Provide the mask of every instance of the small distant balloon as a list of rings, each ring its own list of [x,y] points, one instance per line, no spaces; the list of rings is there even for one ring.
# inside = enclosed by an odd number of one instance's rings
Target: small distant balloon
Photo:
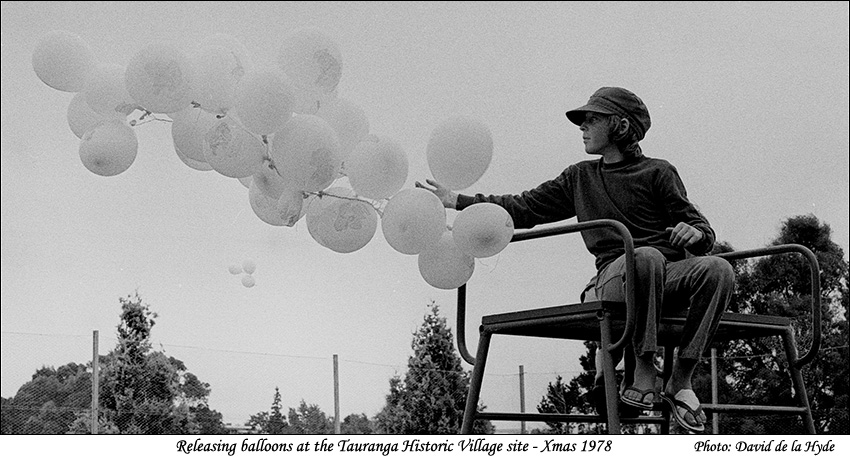
[[[359,195],[373,199],[382,199],[390,197],[401,189],[408,177],[408,159],[407,154],[399,144],[388,138],[384,137],[370,136],[370,138],[362,141],[355,147],[345,164],[345,173],[348,177],[352,187]]]
[[[498,254],[507,246],[514,234],[514,226],[512,218],[504,208],[496,204],[485,202],[474,204],[462,210],[454,220],[452,232],[454,241],[459,249],[476,258],[485,258]]]
[[[239,265],[233,264],[228,267],[228,271],[233,275],[237,275],[241,273],[242,273],[242,269]]]
[[[252,260],[248,259],[243,261],[242,266],[243,271],[248,274],[252,274],[255,272],[256,268],[256,263]]]
[[[244,273],[241,280],[243,286],[249,288],[253,287],[255,285],[255,281],[254,277],[250,274]]]
[[[418,256],[418,265],[420,273],[425,281],[433,287],[441,289],[455,289],[465,284],[473,274],[476,262],[472,256],[461,251],[454,242],[451,232],[445,231],[438,242],[422,251]]]
[[[97,175],[106,176],[112,176],[122,173],[130,167],[136,158],[138,147],[138,143],[135,131],[131,128],[119,121],[109,121],[99,125],[84,134],[80,142],[79,154],[82,162],[86,168]]]
[[[398,252],[411,255],[418,254],[438,241],[446,228],[446,213],[442,202],[430,191],[420,188],[402,190],[395,194],[389,201],[384,209],[381,223],[383,235],[390,246]]]
[[[432,132],[426,148],[427,161],[431,172],[435,180],[451,190],[459,190],[467,188],[476,182],[486,171],[491,161],[493,152],[493,145],[492,136],[488,128],[480,121],[462,116],[456,116],[448,119],[439,124]]]
[[[32,59],[33,69],[40,80],[50,87],[64,92],[78,92],[84,89],[87,78],[95,66],[95,60],[87,43],[80,36],[66,31],[59,30],[50,32],[40,39],[33,52]]]
[[[136,102],[147,110],[156,113],[171,113],[179,111],[189,106],[192,101],[193,71],[190,61],[183,52],[166,43],[153,43],[143,48],[132,56],[127,66],[124,78],[127,90]]]

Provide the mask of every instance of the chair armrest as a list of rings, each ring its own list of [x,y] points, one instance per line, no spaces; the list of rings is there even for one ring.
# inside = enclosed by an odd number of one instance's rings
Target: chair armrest
[[[601,219],[583,222],[564,224],[543,228],[516,231],[510,243],[540,238],[578,232],[585,230],[603,227],[613,227],[622,237],[624,246],[626,274],[625,290],[626,306],[626,322],[624,331],[620,338],[609,346],[609,351],[614,351],[622,347],[629,342],[634,331],[635,303],[634,245],[632,236],[624,225],[616,220],[606,219]],[[466,284],[458,288],[457,315],[457,331],[458,348],[462,358],[469,364],[474,365],[475,360],[466,348],[465,330]]]
[[[798,244],[784,244],[764,248],[723,253],[715,255],[728,260],[734,260],[759,257],[784,253],[800,253],[806,258],[809,264],[811,279],[811,313],[813,340],[810,348],[803,357],[789,363],[799,368],[811,362],[819,351],[821,343],[821,325],[822,317],[820,303],[820,275],[819,264],[815,255],[810,249]]]

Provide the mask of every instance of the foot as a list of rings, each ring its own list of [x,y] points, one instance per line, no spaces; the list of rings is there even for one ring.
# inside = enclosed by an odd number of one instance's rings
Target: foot
[[[698,433],[704,431],[704,426],[707,419],[698,399],[693,391],[689,388],[679,390],[674,393],[668,392],[665,388],[665,392],[659,396],[670,407],[674,419],[680,426],[689,431]]]
[[[626,404],[648,410],[652,408],[657,399],[655,392],[657,374],[654,363],[654,359],[651,354],[643,358],[637,358],[634,373],[634,382],[621,391],[621,400]]]

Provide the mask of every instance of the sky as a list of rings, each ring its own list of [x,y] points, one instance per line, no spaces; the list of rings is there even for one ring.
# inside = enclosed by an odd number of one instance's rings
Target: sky
[[[78,154],[80,142],[67,125],[66,111],[73,94],[48,87],[33,72],[32,53],[41,36],[58,29],[81,35],[100,62],[127,65],[134,53],[150,43],[165,41],[185,51],[215,33],[230,34],[245,45],[255,63],[272,65],[283,40],[301,28],[315,28],[338,43],[343,60],[338,94],[363,108],[372,134],[389,137],[403,147],[410,163],[404,190],[431,176],[425,153],[430,134],[441,121],[458,114],[478,119],[491,130],[494,147],[490,167],[465,193],[520,193],[558,175],[567,165],[586,159],[579,130],[566,119],[564,111],[583,105],[599,86],[621,86],[636,92],[648,106],[653,123],[641,145],[645,155],[668,160],[678,168],[690,198],[709,219],[719,239],[738,249],[761,248],[775,238],[784,219],[810,213],[831,227],[833,240],[848,252],[848,4],[844,2],[426,2],[2,2],[2,312],[0,318],[2,397],[11,397],[41,367],[91,361],[93,331],[98,330],[100,355],[114,348],[121,298],[137,292],[158,316],[151,337],[154,348],[179,359],[212,390],[208,401],[229,423],[240,424],[271,406],[275,386],[280,388],[283,407],[297,407],[302,399],[334,415],[333,355],[339,358],[340,413],[373,416],[383,407],[391,376],[405,374],[413,335],[434,301],[455,332],[456,291],[431,288],[418,272],[417,256],[398,253],[386,242],[380,228],[366,247],[347,255],[334,252],[313,241],[303,220],[291,228],[270,226],[252,214],[246,188],[235,179],[188,168],[175,154],[168,122],[151,122],[135,127],[140,149],[130,169],[114,177],[101,177],[85,169]],[[577,234],[511,244],[497,256],[478,260],[468,285],[467,342],[474,354],[477,327],[483,315],[576,302],[594,266]],[[524,368],[526,408],[533,410],[557,374],[568,380],[581,371],[577,358],[585,351],[580,342],[495,337],[480,400],[492,411],[519,411],[519,367]],[[256,286],[247,289],[227,268],[248,259],[256,263]],[[458,212],[446,210],[449,224]]]

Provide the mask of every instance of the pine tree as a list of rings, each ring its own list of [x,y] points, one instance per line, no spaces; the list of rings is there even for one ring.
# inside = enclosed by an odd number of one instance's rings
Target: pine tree
[[[470,378],[468,372],[463,370],[460,358],[455,351],[452,334],[447,325],[445,317],[440,317],[438,304],[432,302],[423,323],[414,335],[412,342],[413,355],[408,359],[408,369],[404,378],[395,375],[390,381],[390,393],[386,396],[387,403],[376,417],[377,432],[385,434],[457,434],[460,430]],[[493,427],[489,421],[476,421],[474,431],[481,433],[493,433]]]

